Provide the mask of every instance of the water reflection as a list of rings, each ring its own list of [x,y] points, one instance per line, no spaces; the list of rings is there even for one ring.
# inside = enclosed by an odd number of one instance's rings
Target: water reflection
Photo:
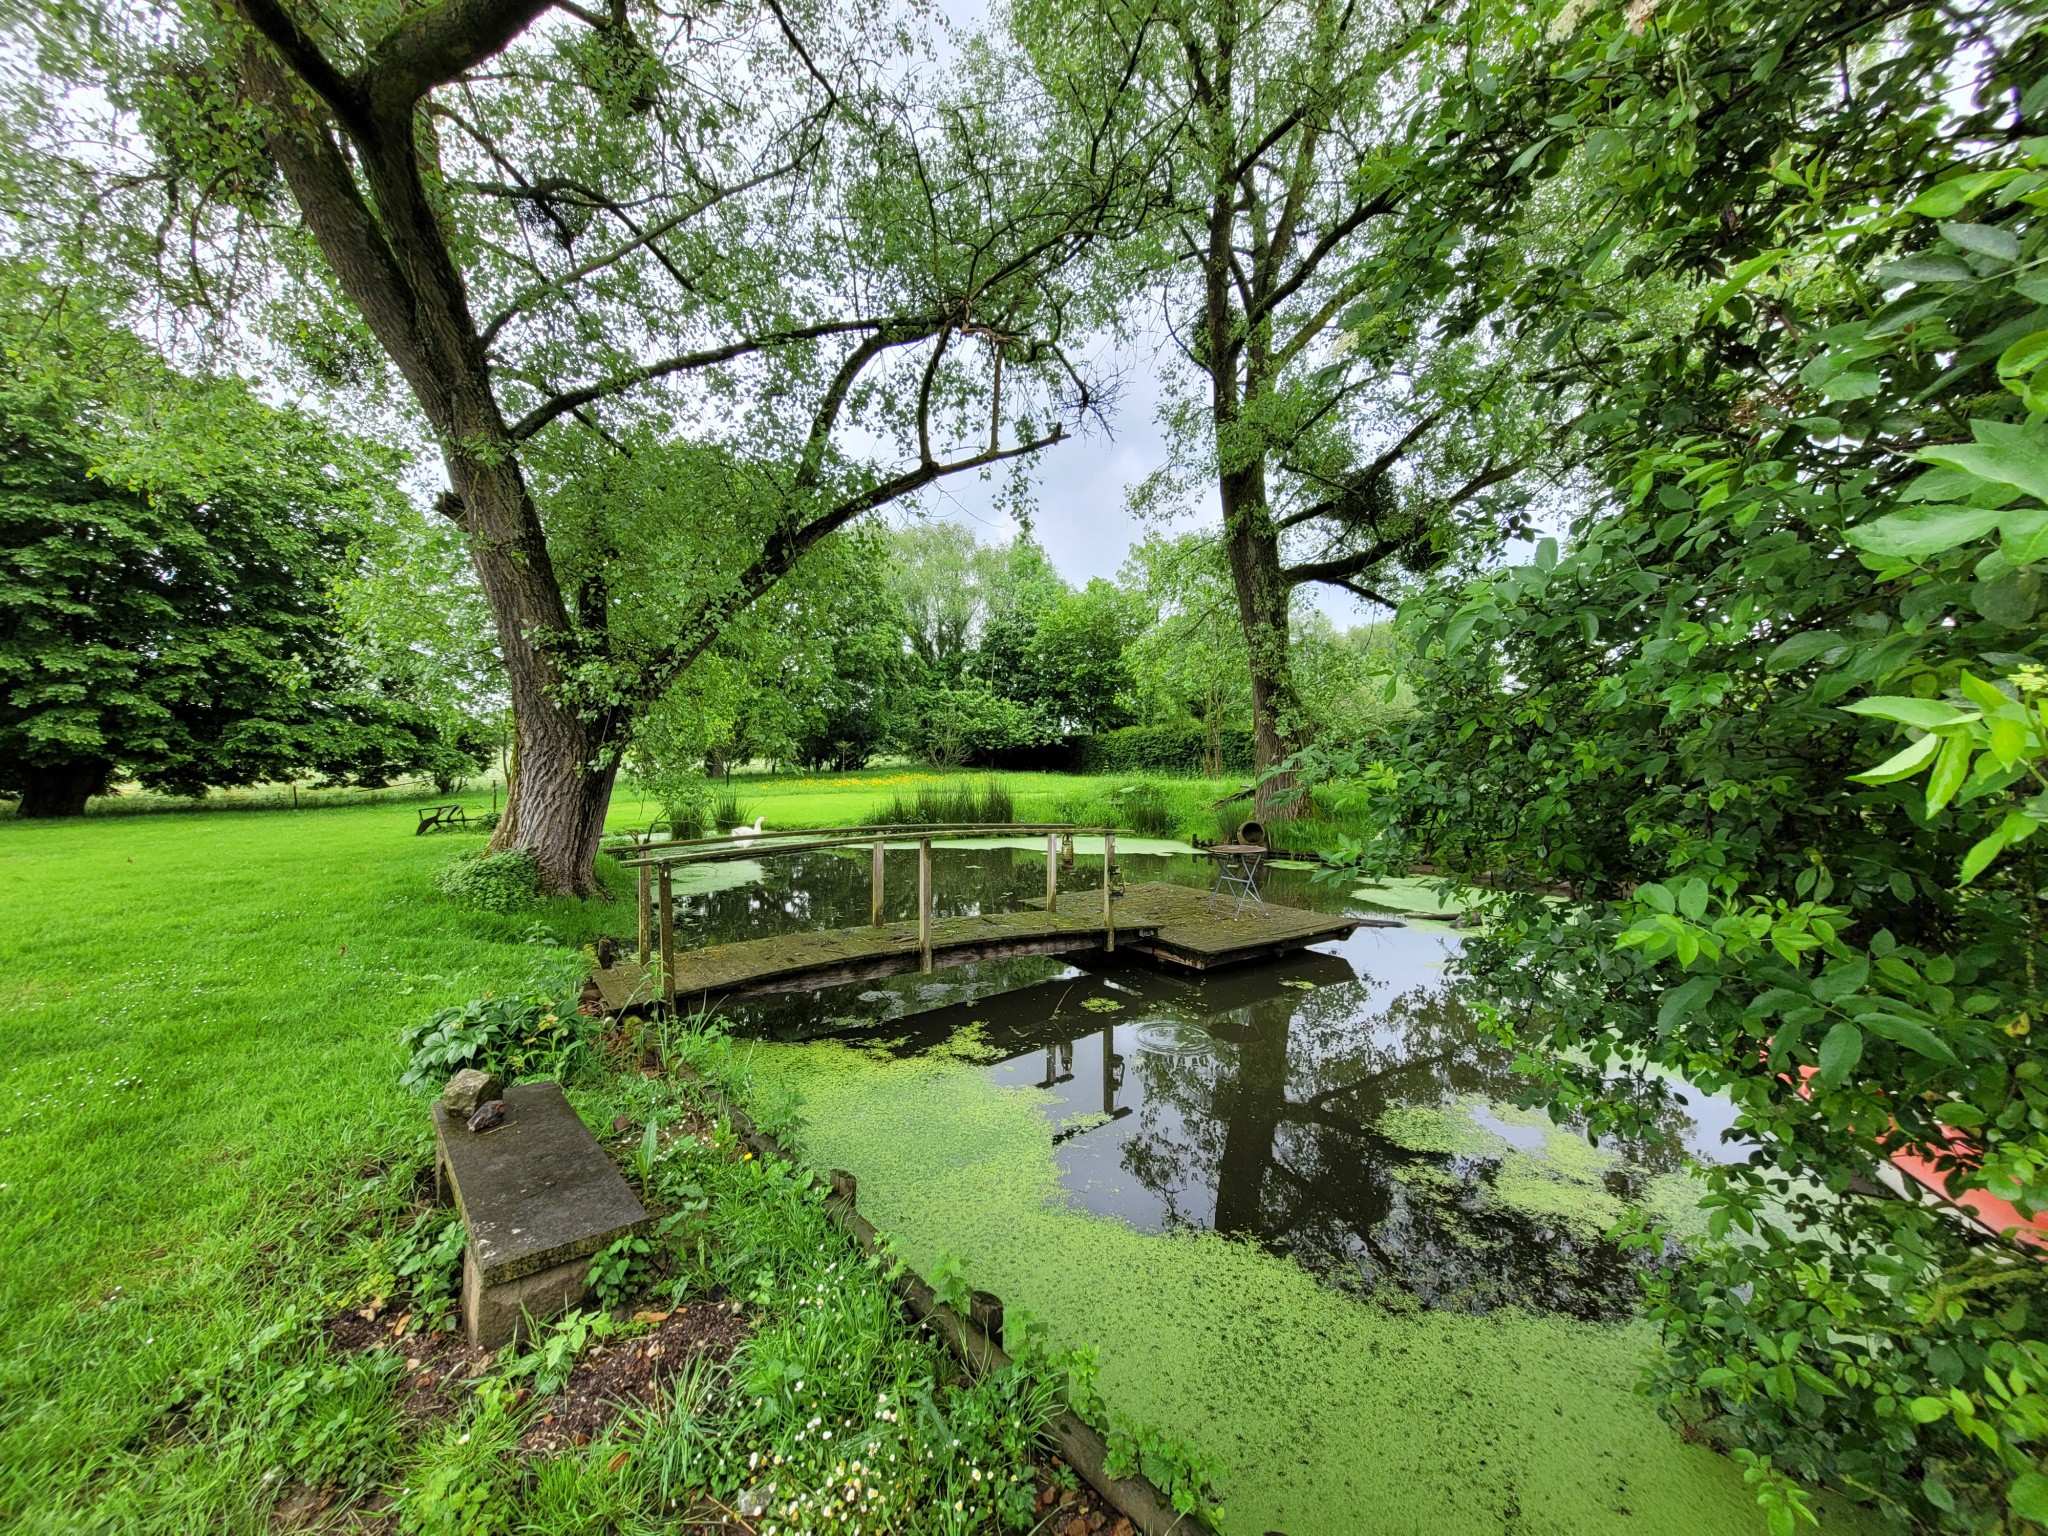
[[[1667,1149],[1603,1148],[1510,1106],[1522,1085],[1508,1051],[1485,1035],[1445,986],[1442,968],[1460,940],[1448,927],[1364,929],[1349,941],[1275,962],[1200,976],[1090,958],[1083,969],[1047,959],[1005,962],[761,1001],[733,1011],[741,1022],[787,1040],[828,1030],[857,1045],[904,1055],[940,1050],[985,1061],[996,1082],[1032,1093],[1050,1123],[1063,1184],[1077,1204],[1148,1231],[1206,1227],[1287,1253],[1331,1284],[1395,1305],[1480,1311],[1513,1304],[1595,1319],[1623,1315],[1637,1302],[1636,1259],[1602,1237],[1627,1202],[1675,1185],[1676,1147],[1717,1158],[1730,1109],[1681,1086],[1659,1109]],[[865,861],[828,856],[786,862],[757,888],[705,893],[700,919],[738,938],[764,923],[865,921],[869,891]],[[1043,852],[984,848],[939,855],[939,907],[946,913],[1011,909],[1044,887]],[[1206,883],[1207,866],[1189,857],[1121,857],[1127,878]],[[1301,905],[1342,908],[1345,895],[1279,871],[1274,893]],[[915,855],[891,854],[892,910],[907,909]],[[1082,859],[1065,889],[1099,888],[1100,861]]]

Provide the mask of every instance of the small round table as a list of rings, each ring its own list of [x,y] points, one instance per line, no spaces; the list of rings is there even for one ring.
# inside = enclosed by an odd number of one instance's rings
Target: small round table
[[[1218,898],[1234,900],[1233,917],[1242,912],[1247,905],[1264,907],[1258,887],[1259,869],[1271,851],[1265,845],[1248,843],[1223,843],[1211,846],[1207,851],[1217,862],[1217,878],[1210,897],[1212,908]]]

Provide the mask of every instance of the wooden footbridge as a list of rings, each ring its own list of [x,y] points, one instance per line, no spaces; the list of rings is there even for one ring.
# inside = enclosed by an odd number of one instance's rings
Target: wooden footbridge
[[[608,1012],[636,1011],[659,1004],[673,1011],[679,998],[720,1002],[981,961],[1022,956],[1127,949],[1167,963],[1199,970],[1272,956],[1351,934],[1362,920],[1267,904],[1230,914],[1194,888],[1158,882],[1120,888],[1113,830],[1044,823],[962,824],[835,828],[642,844],[623,863],[638,874],[638,955],[597,970],[592,976]],[[673,884],[679,866],[861,847],[870,850],[872,896],[869,926],[731,942],[678,952]],[[952,839],[1046,838],[1046,892],[1020,912],[933,918],[932,850],[935,843]],[[884,922],[884,850],[914,841],[918,852],[916,917],[912,921]],[[1058,890],[1061,861],[1071,864],[1077,835],[1103,839],[1103,878],[1100,893]]]

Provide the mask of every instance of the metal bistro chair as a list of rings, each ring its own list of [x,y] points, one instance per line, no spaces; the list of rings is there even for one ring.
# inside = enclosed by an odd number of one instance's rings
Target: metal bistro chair
[[[1208,899],[1209,910],[1215,910],[1220,901],[1234,902],[1231,915],[1234,919],[1248,906],[1263,908],[1265,904],[1259,890],[1259,878],[1263,862],[1270,854],[1264,827],[1254,820],[1240,825],[1236,842],[1213,844],[1208,851],[1217,863],[1217,879]]]

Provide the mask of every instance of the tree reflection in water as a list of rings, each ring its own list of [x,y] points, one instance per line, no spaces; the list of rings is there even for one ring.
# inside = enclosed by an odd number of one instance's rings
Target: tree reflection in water
[[[1637,1302],[1637,1263],[1599,1235],[1620,1197],[1636,1199],[1652,1176],[1676,1168],[1681,1150],[1724,1156],[1711,1137],[1728,1108],[1681,1088],[1657,1105],[1663,1148],[1610,1148],[1613,1159],[1545,1157],[1560,1148],[1539,1129],[1512,1119],[1488,1121],[1484,1106],[1511,1103],[1522,1085],[1507,1050],[1483,1034],[1442,981],[1442,963],[1459,941],[1443,928],[1365,929],[1341,946],[1203,977],[1093,961],[1085,972],[1051,959],[1014,961],[760,1001],[732,1011],[736,1025],[787,1040],[827,1034],[897,1054],[979,1051],[997,1080],[1040,1095],[1066,1186],[1079,1204],[1146,1230],[1208,1227],[1283,1251],[1331,1283],[1397,1305],[1483,1311],[1510,1304],[1587,1318],[1619,1317]],[[760,883],[687,898],[684,926],[703,942],[866,921],[869,893],[866,859],[824,854],[769,862]],[[1026,849],[940,849],[935,873],[940,914],[1012,910],[1043,887],[1043,855]],[[1127,878],[1206,883],[1207,867],[1192,858],[1120,857]],[[915,853],[889,854],[890,917],[908,916]],[[1282,895],[1300,905],[1343,906],[1343,893],[1294,881]],[[1409,1131],[1418,1113],[1462,1133],[1436,1142]],[[1530,1167],[1543,1168],[1545,1200],[1516,1200]],[[1099,888],[1100,864],[1083,857],[1068,887]]]

